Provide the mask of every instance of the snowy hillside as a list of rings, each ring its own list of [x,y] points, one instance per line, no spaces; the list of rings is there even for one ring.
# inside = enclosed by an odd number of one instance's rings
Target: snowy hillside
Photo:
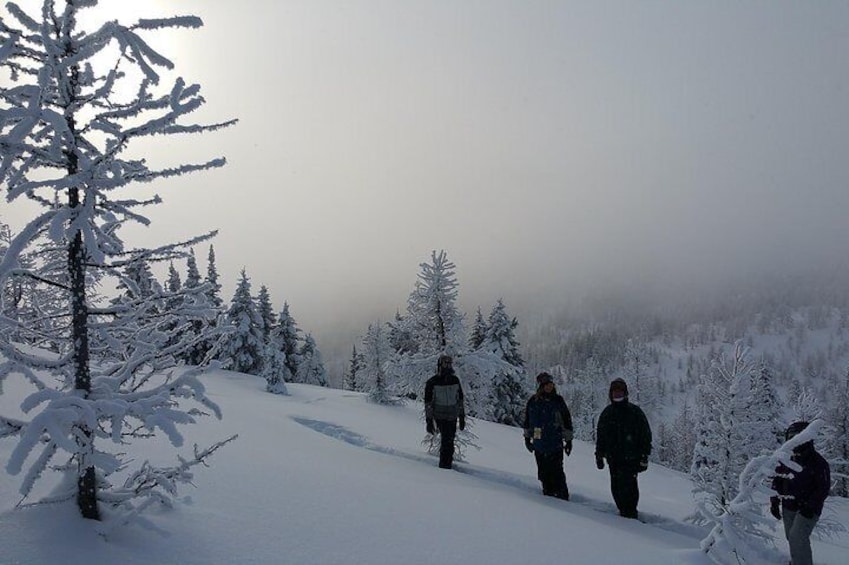
[[[477,420],[472,427],[481,450],[472,450],[454,472],[441,470],[420,445],[424,430],[419,404],[395,407],[370,405],[362,394],[302,385],[289,385],[290,397],[264,393],[264,380],[222,370],[205,378],[211,396],[224,410],[224,421],[205,421],[187,430],[189,441],[205,446],[237,432],[241,437],[214,455],[211,468],[197,470],[194,490],[184,492],[188,504],[151,517],[166,535],[133,527],[119,530],[106,541],[95,533],[95,524],[79,519],[75,507],[47,507],[14,511],[20,477],[0,476],[0,564],[190,564],[277,563],[329,565],[338,564],[508,564],[531,563],[622,564],[708,564],[697,547],[705,532],[682,521],[692,510],[689,480],[682,474],[653,465],[641,478],[641,522],[618,518],[609,493],[607,472],[595,470],[591,445],[578,441],[566,469],[573,500],[567,502],[543,497],[539,491],[533,459],[524,449],[520,430]],[[849,537],[813,543],[817,564],[844,564]],[[12,413],[21,383],[10,377],[0,398],[0,412]],[[836,512],[839,520],[849,522],[849,504],[829,498],[827,512]],[[155,459],[169,452],[165,446],[150,445],[142,456]],[[0,443],[0,460],[7,462],[13,443],[7,439]],[[777,536],[779,551],[786,554],[784,540]]]

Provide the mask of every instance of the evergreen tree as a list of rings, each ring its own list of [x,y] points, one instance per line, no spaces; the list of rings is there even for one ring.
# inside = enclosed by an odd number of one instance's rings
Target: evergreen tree
[[[257,301],[257,307],[259,314],[263,321],[263,332],[264,338],[267,342],[272,331],[276,326],[277,321],[273,309],[269,292],[266,286],[262,285],[258,294]]]
[[[499,299],[490,314],[482,342],[477,349],[490,353],[510,367],[494,371],[489,389],[489,396],[484,411],[491,421],[519,427],[522,421],[525,404],[529,392],[525,386],[525,375],[524,362],[519,351],[519,344],[515,336],[515,331],[518,324],[517,320],[508,316],[503,301]]]
[[[221,286],[219,282],[219,275],[217,271],[214,247],[210,245],[208,254],[207,275],[205,282],[207,283],[208,287],[207,296],[208,294],[209,302],[214,308],[222,308],[223,304],[223,301],[221,297]]]
[[[215,307],[211,304],[209,294],[206,290],[206,286],[202,287],[201,277],[197,264],[194,249],[191,249],[187,257],[186,267],[187,271],[184,288],[191,289],[195,308],[214,311],[215,315],[206,320],[195,320],[189,331],[198,338],[195,344],[185,355],[185,362],[190,365],[200,365],[214,348],[215,344],[213,340],[200,337],[205,333],[217,330],[222,311],[220,307]]]
[[[163,298],[160,287],[140,292],[133,267],[184,257],[185,249],[213,235],[151,249],[128,249],[118,232],[123,223],[148,221],[136,209],[160,202],[159,196],[143,202],[125,195],[131,185],[222,166],[224,159],[153,170],[144,159],[126,154],[139,140],[182,133],[199,133],[227,126],[186,124],[183,119],[204,104],[198,85],[187,85],[180,77],[169,88],[158,74],[174,65],[145,42],[143,34],[162,29],[201,26],[200,19],[192,16],[140,21],[130,26],[110,21],[92,32],[81,24],[80,12],[97,2],[66,2],[59,12],[53,0],[44,0],[39,16],[33,18],[15,4],[7,4],[9,15],[0,25],[0,65],[11,84],[0,89],[0,129],[3,133],[0,184],[5,185],[7,203],[24,197],[43,209],[14,239],[0,264],[0,286],[20,277],[58,288],[67,313],[65,328],[56,327],[49,338],[59,353],[20,352],[14,342],[0,341],[0,352],[5,358],[0,374],[24,373],[38,390],[23,404],[38,409],[28,423],[1,418],[0,437],[20,436],[6,468],[14,474],[20,472],[33,449],[41,453],[32,459],[21,493],[26,497],[42,475],[57,467],[52,460],[66,451],[71,460],[60,467],[77,475],[71,486],[66,480],[50,500],[75,499],[83,518],[101,519],[100,505],[109,505],[118,524],[131,519],[151,503],[173,501],[177,483],[186,481],[187,470],[209,456],[209,449],[171,469],[161,469],[145,464],[117,488],[108,479],[133,459],[125,456],[130,441],[163,431],[175,447],[183,441],[176,424],[193,422],[198,411],[188,409],[183,400],[193,399],[220,416],[197,377],[203,368],[173,376],[168,370],[191,343],[188,337],[166,347],[167,325],[176,322],[178,328],[209,313],[184,310],[153,316]],[[22,267],[19,260],[42,234],[66,248],[63,275]],[[96,303],[93,282],[122,284],[131,296],[111,307]],[[104,451],[103,442],[120,444],[116,453]]]
[[[380,322],[369,325],[362,343],[362,381],[364,389],[368,392],[369,401],[377,404],[392,405],[400,402],[398,398],[391,394],[387,381],[385,366],[389,359],[392,352],[387,333]]]
[[[201,279],[196,260],[194,249],[191,249],[187,258],[187,273],[185,282],[185,286],[189,288],[195,288],[199,287],[201,283]]]
[[[732,359],[718,359],[703,378],[697,396],[697,440],[694,450],[691,472],[695,483],[695,491],[702,505],[722,507],[736,495],[736,484],[740,472],[748,460],[747,447],[742,443],[741,426],[747,402],[753,368],[747,359],[747,351],[738,341]]]
[[[394,321],[386,322],[389,329],[389,341],[394,351],[399,354],[412,354],[417,352],[418,347],[413,338],[408,326],[407,319],[396,311],[395,317]]]
[[[166,285],[166,289],[171,293],[177,294],[181,290],[182,286],[182,282],[179,274],[174,266],[173,261],[169,263],[169,273]]]
[[[345,374],[344,387],[346,390],[355,391],[359,391],[364,390],[364,384],[361,379],[364,366],[364,356],[360,353],[357,352],[356,345],[352,346],[352,354],[350,359],[348,368]]]
[[[398,377],[398,393],[415,399],[423,390],[425,381],[434,373],[438,356],[444,353],[456,355],[465,350],[465,340],[461,314],[456,305],[458,286],[454,264],[448,261],[446,253],[433,251],[430,263],[419,264],[421,269],[407,303],[407,315],[403,324],[415,346],[408,352],[404,351],[396,353],[389,362],[388,371]],[[466,382],[468,399],[481,398],[473,375],[462,376],[458,370],[458,376]],[[482,404],[473,401],[472,406]],[[455,371],[459,366],[455,361]]]
[[[265,341],[263,333],[263,322],[251,295],[251,283],[244,269],[243,269],[228,311],[226,315],[226,319],[231,331],[223,336],[220,351],[220,357],[227,368],[234,371],[258,376],[263,374],[263,361],[265,357]]]
[[[481,308],[479,307],[476,313],[476,317],[469,340],[469,350],[475,350],[480,348],[483,344],[487,334],[488,328],[482,314]]]
[[[282,351],[285,356],[285,365],[293,379],[298,373],[299,367],[301,360],[300,349],[300,331],[297,326],[296,322],[289,312],[289,305],[284,301],[284,305],[278,317],[278,324],[274,339],[276,346]]]
[[[321,354],[317,347],[314,339],[311,334],[307,334],[305,337],[299,353],[300,359],[297,372],[294,380],[300,383],[326,387],[328,384],[326,371],[323,362]]]

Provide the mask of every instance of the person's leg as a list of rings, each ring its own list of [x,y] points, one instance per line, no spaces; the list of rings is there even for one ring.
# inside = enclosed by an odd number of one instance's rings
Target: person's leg
[[[550,464],[546,453],[538,451],[535,451],[534,453],[538,471],[537,475],[538,479],[541,483],[544,495],[549,496],[553,494],[551,486],[550,473]]]
[[[439,428],[441,444],[440,445],[440,451],[439,468],[451,468],[453,461],[455,434],[456,435],[456,420],[436,420],[437,426]]]
[[[817,522],[818,517],[806,518],[799,513],[795,513],[787,537],[790,548],[792,565],[813,565],[812,552],[810,541],[811,534]]]
[[[611,490],[618,509],[620,514],[625,517],[633,518],[637,518],[637,506],[639,498],[639,494],[637,482],[637,473],[627,465],[616,465],[610,466],[611,482]]]
[[[555,455],[555,459],[552,470],[553,474],[553,478],[556,486],[555,496],[562,499],[567,500],[569,499],[569,493],[564,470],[564,458],[563,451],[558,449]]]
[[[622,484],[621,469],[613,465],[608,465],[609,469],[611,486],[611,491],[613,498],[618,510],[622,515],[624,506],[623,505],[624,501]]]

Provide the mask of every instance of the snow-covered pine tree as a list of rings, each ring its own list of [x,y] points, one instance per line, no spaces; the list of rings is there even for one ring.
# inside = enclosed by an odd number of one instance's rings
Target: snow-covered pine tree
[[[169,262],[168,278],[166,284],[166,289],[171,293],[176,294],[180,291],[182,287],[182,282],[179,273],[174,266],[173,261]]]
[[[416,282],[407,302],[407,315],[404,320],[404,330],[408,331],[410,338],[415,345],[411,351],[397,352],[390,360],[386,371],[397,377],[398,394],[415,398],[423,393],[425,381],[435,372],[438,356],[445,353],[455,356],[466,349],[462,316],[456,305],[458,286],[454,264],[448,260],[446,251],[432,251],[430,263],[421,263]],[[455,359],[455,367],[466,389],[467,398],[477,399],[477,384],[464,379],[460,373]],[[481,402],[472,401],[472,406],[480,406]]]
[[[363,390],[367,391],[369,401],[377,404],[388,405],[400,404],[402,401],[390,392],[385,367],[392,353],[392,349],[387,331],[379,321],[369,325],[362,341],[362,366],[360,373]]]
[[[214,346],[213,340],[201,337],[204,333],[216,331],[218,321],[223,313],[219,307],[214,307],[211,302],[207,291],[199,288],[202,284],[200,275],[195,256],[194,249],[191,249],[186,261],[187,270],[184,287],[191,290],[194,302],[194,307],[204,310],[212,309],[216,312],[215,316],[205,320],[195,320],[191,327],[188,331],[198,337],[196,343],[185,355],[185,362],[190,365],[200,365]]]
[[[348,367],[345,373],[344,386],[344,390],[356,391],[360,391],[364,390],[364,384],[362,379],[363,375],[364,359],[363,355],[357,351],[356,345],[353,344],[351,357],[349,361]]]
[[[285,357],[285,365],[292,379],[297,375],[301,359],[300,355],[301,345],[300,331],[295,320],[290,313],[288,302],[284,302],[284,306],[278,316],[278,321],[277,330],[274,334],[273,340],[279,350],[282,351]]]
[[[389,341],[395,353],[400,354],[411,354],[417,352],[417,345],[413,339],[407,323],[407,319],[400,314],[397,310],[393,321],[387,323],[389,330]]]
[[[529,392],[526,386],[525,369],[515,332],[518,322],[515,318],[509,317],[503,302],[500,298],[493,308],[485,325],[485,332],[480,346],[470,351],[471,355],[481,352],[488,352],[508,365],[496,370],[492,374],[488,397],[485,402],[484,412],[488,420],[512,426],[521,426],[525,405]]]
[[[750,455],[738,432],[744,416],[744,412],[751,388],[750,377],[754,366],[747,360],[748,350],[738,341],[732,358],[721,358],[716,360],[702,379],[696,399],[696,413],[697,441],[694,449],[691,472],[695,485],[695,492],[702,506],[722,507],[736,495],[737,480]]]
[[[269,291],[265,285],[261,285],[257,298],[257,309],[263,321],[263,334],[266,341],[268,341],[271,333],[276,326],[277,320],[275,313],[274,313]]]
[[[746,445],[751,455],[758,455],[765,452],[771,452],[783,442],[785,429],[782,420],[784,409],[774,384],[774,379],[770,366],[763,358],[757,368],[750,374],[750,382],[751,390],[744,404],[744,410],[743,417],[746,428],[744,432],[743,445]]]
[[[207,284],[207,295],[209,299],[209,303],[215,308],[219,309],[223,307],[224,302],[221,296],[222,285],[219,282],[219,276],[216,265],[216,257],[213,245],[210,245],[208,253],[207,274],[205,281]]]
[[[595,437],[597,425],[597,419],[603,409],[607,404],[607,379],[602,368],[594,357],[589,357],[583,368],[578,371],[572,387],[572,395],[568,394],[568,390],[564,390],[565,398],[572,411],[576,437],[586,441],[595,441]],[[574,397],[580,402],[571,403]]]
[[[251,282],[243,268],[226,317],[227,323],[230,331],[222,337],[219,352],[219,357],[227,368],[234,371],[257,376],[263,374],[263,363],[265,356],[265,341],[263,333],[263,322],[251,294]]]
[[[192,342],[185,340],[163,348],[166,336],[161,324],[179,318],[178,325],[209,314],[186,310],[155,318],[149,316],[161,296],[142,297],[103,309],[93,302],[92,273],[128,284],[123,271],[130,266],[184,257],[186,247],[209,238],[214,234],[153,249],[128,249],[117,233],[126,222],[149,222],[135,209],[160,202],[159,196],[142,202],[125,196],[130,185],[222,166],[225,159],[153,170],[145,160],[125,155],[139,139],[216,130],[233,122],[205,126],[181,123],[184,117],[204,104],[197,85],[187,85],[182,78],[161,90],[162,74],[174,65],[147,44],[142,35],[155,30],[201,27],[201,19],[192,16],[139,21],[129,27],[113,20],[92,31],[78,24],[80,11],[96,5],[97,1],[65,2],[59,11],[54,0],[45,0],[38,16],[32,17],[14,3],[6,4],[9,15],[0,25],[0,66],[5,86],[0,91],[0,135],[3,139],[0,157],[0,180],[9,203],[25,197],[43,210],[14,238],[0,265],[0,282],[23,278],[60,289],[66,306],[67,330],[49,337],[59,348],[59,355],[19,350],[13,342],[0,342],[0,380],[11,373],[22,373],[39,390],[22,403],[33,419],[25,422],[3,418],[0,435],[21,437],[5,468],[17,475],[34,449],[40,452],[30,466],[22,488],[25,498],[45,471],[59,467],[75,475],[71,488],[57,492],[50,500],[74,499],[83,517],[100,520],[102,510],[117,509],[122,522],[153,502],[169,503],[178,480],[188,480],[188,468],[208,456],[208,449],[171,472],[146,465],[117,488],[108,479],[131,460],[95,446],[107,439],[119,444],[121,453],[128,452],[127,443],[161,429],[176,447],[183,443],[176,425],[193,422],[196,413],[174,399],[193,399],[221,416],[196,377],[203,369],[172,372],[175,360]],[[21,265],[19,258],[46,232],[53,242],[67,244],[64,275],[56,278]],[[64,451],[71,459],[58,467],[52,461]],[[109,359],[97,343],[109,344]]]
[[[741,471],[734,490],[734,497],[720,505],[706,504],[700,500],[697,512],[711,528],[709,535],[701,542],[701,548],[716,564],[765,565],[786,560],[774,549],[774,539],[772,533],[774,521],[764,516],[765,501],[774,493],[769,486],[779,464],[795,467],[796,463],[792,462],[792,452],[795,447],[816,438],[822,431],[822,420],[814,420],[804,431],[770,452],[752,458]]]
[[[475,350],[480,348],[483,344],[487,334],[488,328],[480,307],[477,308],[475,320],[469,340],[469,350]]]
[[[300,361],[298,367],[298,371],[294,377],[294,381],[300,383],[326,387],[328,384],[327,376],[322,357],[314,339],[311,334],[307,334],[304,339],[303,343],[299,352]]]

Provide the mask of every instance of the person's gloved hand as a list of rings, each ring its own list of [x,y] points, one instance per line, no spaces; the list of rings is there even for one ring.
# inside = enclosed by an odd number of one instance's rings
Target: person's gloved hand
[[[596,465],[599,470],[605,469],[604,468],[604,460],[602,456],[598,454],[596,454]]]
[[[464,416],[460,416],[459,419],[459,428],[461,431],[465,429],[466,421],[465,423],[465,418]]]
[[[643,455],[640,460],[639,463],[639,467],[638,472],[643,472],[647,470],[649,463],[648,459],[648,455]]]
[[[571,454],[573,445],[571,440],[566,440],[568,441],[565,441],[563,447],[564,449],[564,453],[568,456]]]
[[[770,497],[770,512],[773,517],[778,520],[782,519],[780,507],[780,502],[778,497]]]
[[[531,439],[529,437],[525,437],[524,440],[525,446],[528,451],[532,453],[533,453],[534,449]]]
[[[432,434],[434,433],[434,423],[432,419],[428,418],[427,420],[426,418],[426,429],[427,433]]]

